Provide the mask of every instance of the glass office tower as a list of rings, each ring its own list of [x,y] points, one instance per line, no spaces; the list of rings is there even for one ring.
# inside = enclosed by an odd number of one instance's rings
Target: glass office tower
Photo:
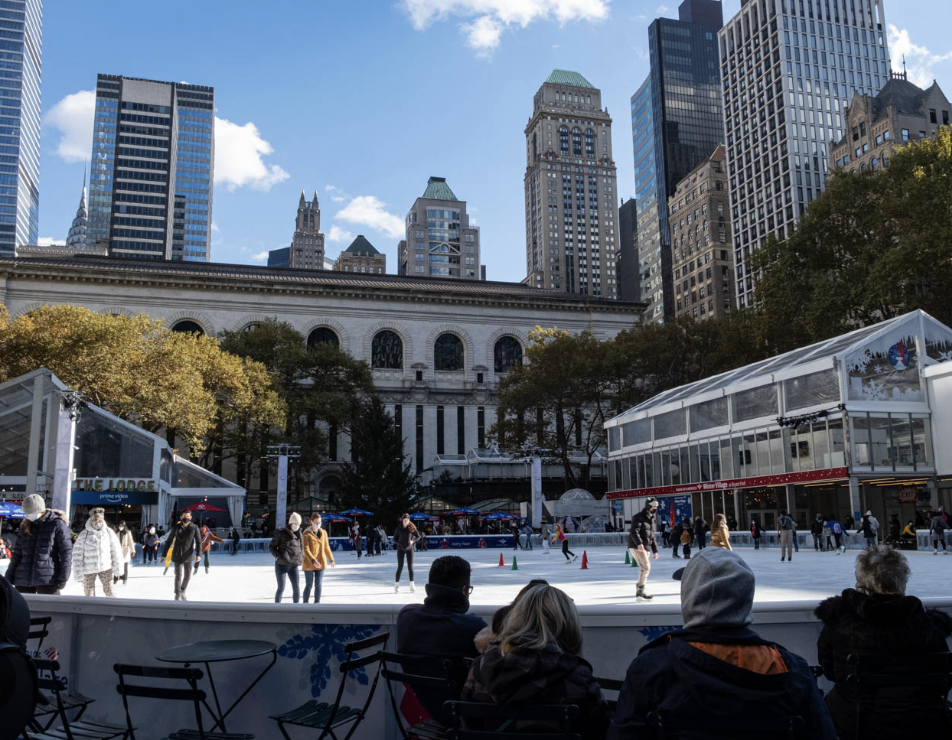
[[[649,304],[645,316],[648,321],[663,321],[674,316],[674,302],[667,200],[681,180],[714,151],[723,138],[723,116],[718,55],[717,34],[722,25],[722,8],[719,0],[684,0],[679,9],[679,20],[658,18],[649,27],[649,77],[632,99],[632,117],[636,188],[639,215],[638,234],[642,281],[642,299]]]
[[[829,166],[829,146],[843,137],[843,113],[856,92],[874,97],[891,77],[882,0],[743,0],[740,11],[719,33],[736,282],[736,295],[739,309],[752,304],[756,278],[748,269],[748,256],[772,234],[782,241],[792,230],[810,202],[824,191]]]
[[[18,245],[36,244],[38,237],[40,102],[42,46],[42,0],[11,0],[0,3],[0,114],[0,255],[13,256]]]
[[[214,129],[214,90],[208,87],[100,74],[98,78],[92,149],[87,244],[106,242],[113,257],[209,261],[213,177]]]

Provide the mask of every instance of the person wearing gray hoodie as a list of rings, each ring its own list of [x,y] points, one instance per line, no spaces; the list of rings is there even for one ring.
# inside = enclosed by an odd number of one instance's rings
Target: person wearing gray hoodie
[[[681,609],[684,627],[660,637],[643,647],[629,668],[618,698],[616,714],[606,735],[607,740],[655,739],[657,730],[648,723],[648,713],[658,712],[664,722],[703,717],[710,729],[691,733],[690,737],[728,737],[739,721],[762,729],[786,716],[799,716],[805,722],[802,737],[812,740],[836,740],[836,734],[826,706],[806,661],[777,644],[765,640],[750,629],[755,585],[754,574],[738,553],[719,548],[707,548],[696,555],[681,573]]]

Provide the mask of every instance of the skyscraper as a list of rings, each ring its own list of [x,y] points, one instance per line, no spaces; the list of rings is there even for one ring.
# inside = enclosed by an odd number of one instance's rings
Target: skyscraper
[[[533,112],[525,129],[527,165],[525,177],[527,283],[534,287],[613,298],[618,296],[616,268],[616,169],[611,150],[611,118],[601,105],[601,92],[576,71],[554,70],[534,96]]]
[[[466,202],[457,198],[443,177],[430,177],[424,194],[416,200],[406,217],[406,239],[400,242],[398,260],[398,273],[405,275],[424,275],[477,280],[481,279],[480,254],[480,232],[478,227],[471,226],[466,209]]]
[[[752,303],[755,278],[748,269],[748,256],[771,235],[784,240],[812,200],[823,191],[829,167],[829,143],[839,141],[844,134],[843,114],[855,92],[874,96],[889,79],[889,59],[884,30],[885,23],[882,0],[743,0],[740,12],[723,27],[719,37],[736,283],[736,298],[739,309]]]
[[[86,235],[88,219],[88,215],[86,203],[86,189],[85,176],[79,205],[77,211],[66,239],[66,246],[72,249],[84,249],[86,245]]]
[[[638,201],[638,236],[641,279],[641,300],[649,304],[644,320],[662,322],[675,314],[667,201],[680,181],[710,154],[723,139],[723,119],[718,62],[717,33],[723,23],[721,0],[684,0],[679,8],[679,20],[658,18],[649,27],[650,74],[631,100],[636,189]]]
[[[90,177],[87,243],[108,242],[111,255],[138,258],[208,261],[210,257],[214,145],[214,89],[209,87],[100,74],[98,78]]]
[[[295,220],[295,229],[290,248],[280,248],[269,252],[268,267],[288,267],[296,269],[309,269],[318,270],[325,269],[325,236],[321,230],[321,215],[317,192],[315,191],[312,201],[307,201],[302,188]]]
[[[17,245],[34,245],[38,239],[38,225],[40,130],[40,95],[42,48],[42,0],[12,0],[0,4],[0,26],[3,30],[0,51],[4,72],[0,79],[0,188],[0,255],[14,256]]]
[[[617,254],[616,267],[618,282],[618,298],[623,301],[634,302],[641,302],[637,219],[637,201],[634,197],[620,203],[618,220],[619,230],[619,245]]]

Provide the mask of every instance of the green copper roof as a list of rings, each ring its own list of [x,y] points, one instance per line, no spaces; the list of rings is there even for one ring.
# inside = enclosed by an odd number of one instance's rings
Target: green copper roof
[[[437,177],[430,177],[428,181],[427,187],[422,197],[425,199],[429,199],[453,201],[458,201],[458,199],[447,184],[445,178]]]
[[[374,255],[379,254],[378,250],[362,235],[358,235],[349,247],[345,251],[350,253],[367,254]]]
[[[590,83],[580,74],[576,72],[556,69],[550,75],[546,81],[547,83],[568,85],[578,87],[594,89],[596,88]]]

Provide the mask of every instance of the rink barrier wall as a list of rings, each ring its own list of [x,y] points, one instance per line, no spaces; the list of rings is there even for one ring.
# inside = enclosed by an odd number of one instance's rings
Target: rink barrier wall
[[[167,647],[213,639],[267,639],[280,647],[276,664],[228,719],[228,730],[254,733],[258,738],[277,737],[276,725],[267,716],[294,708],[312,697],[332,701],[339,682],[342,645],[387,631],[395,641],[395,623],[402,605],[325,605],[192,603],[57,596],[27,595],[32,615],[53,617],[43,651],[54,650],[71,687],[98,700],[85,712],[88,719],[120,722],[124,716],[112,666],[116,662],[159,666],[155,656]],[[581,605],[578,609],[583,627],[584,657],[592,663],[596,676],[623,679],[629,664],[646,643],[682,625],[678,604],[630,604]],[[765,639],[776,641],[814,665],[820,625],[813,615],[817,600],[804,600],[755,604],[753,628]],[[143,736],[155,737],[192,724],[191,709],[141,699],[132,703],[132,715]],[[223,705],[228,706],[271,659],[266,657],[211,666]],[[385,687],[381,681],[359,737],[400,740]],[[952,599],[922,599],[926,607],[941,609],[952,616]],[[360,685],[353,694],[344,693],[346,704],[364,703],[366,687]],[[489,622],[499,606],[474,606],[471,611]],[[311,670],[318,665],[327,665],[330,671]],[[830,688],[822,678],[820,687]]]

